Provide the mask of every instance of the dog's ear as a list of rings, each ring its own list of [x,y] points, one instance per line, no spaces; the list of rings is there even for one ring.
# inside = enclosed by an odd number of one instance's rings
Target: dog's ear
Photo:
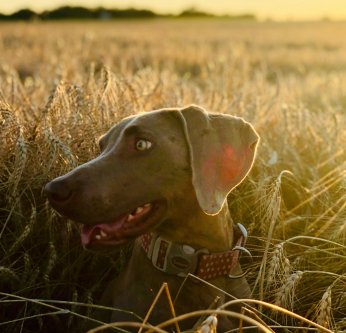
[[[254,159],[259,138],[256,132],[251,125],[240,118],[224,114],[209,113],[197,106],[190,106],[180,110],[182,120],[189,151],[192,171],[192,181],[200,207],[206,214],[215,215],[221,210],[229,192],[242,181],[251,169]]]

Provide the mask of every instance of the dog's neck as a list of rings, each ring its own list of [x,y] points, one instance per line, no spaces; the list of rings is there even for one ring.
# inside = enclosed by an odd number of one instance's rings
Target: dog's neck
[[[191,209],[187,211],[184,217],[176,217],[162,223],[155,231],[162,237],[176,243],[187,244],[197,249],[201,248],[205,248],[212,252],[226,251],[232,248],[233,240],[233,235],[232,220],[229,212],[227,203],[226,202],[219,214],[211,216],[206,214],[200,209],[195,210]],[[192,215],[191,212],[195,212]]]

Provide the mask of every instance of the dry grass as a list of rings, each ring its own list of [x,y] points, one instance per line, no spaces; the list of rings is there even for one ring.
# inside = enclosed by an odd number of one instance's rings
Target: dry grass
[[[0,27],[0,227],[0,331],[5,332],[76,332],[78,319],[88,315],[94,299],[98,298],[105,282],[115,276],[126,260],[126,249],[107,254],[87,253],[81,249],[78,233],[74,224],[57,216],[45,201],[41,191],[44,184],[97,154],[96,139],[112,124],[122,117],[144,110],[195,103],[214,111],[227,112],[244,117],[254,124],[262,138],[257,161],[249,178],[229,196],[230,208],[235,220],[247,226],[251,235],[248,246],[254,257],[248,277],[257,299],[279,304],[335,332],[345,332],[346,294],[346,198],[345,185],[346,23],[283,24],[267,23],[232,23],[225,21],[158,21],[149,22],[38,24],[5,24]],[[261,304],[257,315],[276,331],[297,332],[310,325],[296,317],[269,309]]]

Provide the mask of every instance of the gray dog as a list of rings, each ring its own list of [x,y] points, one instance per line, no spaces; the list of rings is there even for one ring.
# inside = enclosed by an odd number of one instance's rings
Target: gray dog
[[[45,190],[51,204],[60,213],[81,224],[81,241],[85,248],[114,247],[136,239],[132,255],[126,269],[104,291],[102,304],[130,311],[144,317],[163,282],[167,282],[174,298],[177,294],[185,276],[190,273],[238,298],[249,298],[250,289],[245,277],[229,278],[229,274],[239,276],[242,272],[238,261],[239,251],[233,248],[242,246],[245,238],[243,227],[236,228],[230,216],[226,200],[228,193],[244,179],[252,167],[259,138],[252,126],[240,118],[228,115],[207,112],[200,107],[191,105],[185,108],[163,109],[140,114],[126,118],[111,128],[100,140],[101,154],[93,160],[80,166],[46,185]],[[174,306],[178,314],[209,308],[218,297],[224,302],[224,293],[205,284],[188,279],[175,302]],[[149,319],[150,324],[157,324],[171,317],[167,302],[162,298]],[[219,330],[224,331],[237,327],[238,321],[221,318],[219,322]],[[135,320],[127,313],[114,311],[110,318],[102,320],[113,321]],[[181,327],[191,328],[194,322],[184,321]]]

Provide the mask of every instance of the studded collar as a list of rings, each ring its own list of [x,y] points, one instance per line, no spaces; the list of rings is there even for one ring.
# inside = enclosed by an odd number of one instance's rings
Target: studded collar
[[[230,275],[232,271],[237,264],[239,259],[240,251],[246,242],[247,234],[245,227],[239,223],[234,226],[234,241],[232,249],[222,252],[211,253],[206,249],[195,249],[189,245],[175,243],[161,237],[154,233],[148,233],[141,236],[140,241],[142,247],[147,256],[155,268],[166,273],[183,277],[190,273],[204,280],[209,280],[218,277]]]

